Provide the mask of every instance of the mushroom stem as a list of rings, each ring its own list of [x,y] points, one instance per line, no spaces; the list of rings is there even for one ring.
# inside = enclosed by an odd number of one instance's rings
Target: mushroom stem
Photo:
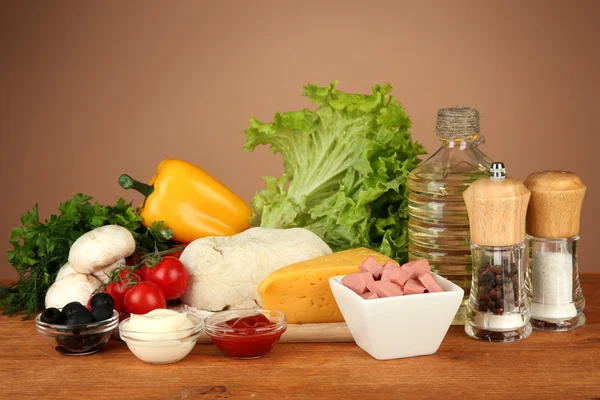
[[[134,179],[130,176],[126,174],[122,174],[119,178],[119,183],[122,188],[127,189],[132,189],[136,190],[142,194],[147,198],[154,190],[153,186],[142,183]]]

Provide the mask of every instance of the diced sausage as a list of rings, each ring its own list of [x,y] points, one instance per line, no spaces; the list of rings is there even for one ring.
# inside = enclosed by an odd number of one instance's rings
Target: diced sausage
[[[359,295],[365,299],[375,299],[380,297],[374,292],[367,292]]]
[[[367,285],[374,281],[373,275],[369,272],[360,272],[346,275],[342,280],[342,284],[349,288],[358,294],[362,294],[367,292]]]
[[[390,276],[394,270],[398,270],[399,266],[396,264],[390,261],[388,261],[384,266],[382,272],[380,281],[388,281],[390,280]]]
[[[403,286],[411,277],[413,272],[411,268],[409,267],[403,266],[392,271],[389,276],[389,281],[396,284],[396,285]]]
[[[365,272],[370,272],[376,280],[380,277],[382,272],[383,266],[376,261],[373,257],[370,256],[362,262],[359,266],[359,270]]]
[[[381,298],[389,297],[402,296],[403,292],[401,287],[395,284],[390,281],[376,281],[369,284],[368,288],[370,292],[374,292]]]
[[[416,294],[420,294],[424,293],[426,288],[425,287],[420,281],[413,279],[409,279],[406,283],[403,288],[404,293],[405,295]]]
[[[409,278],[414,279],[418,279],[419,276],[425,273],[426,273],[430,272],[430,266],[427,260],[423,259],[421,260],[417,260],[409,262],[405,264],[400,268],[403,268],[410,267],[412,271],[411,277]]]
[[[435,278],[429,273],[425,273],[427,274],[422,274],[418,279],[425,287],[429,293],[442,292],[442,290],[435,280]]]

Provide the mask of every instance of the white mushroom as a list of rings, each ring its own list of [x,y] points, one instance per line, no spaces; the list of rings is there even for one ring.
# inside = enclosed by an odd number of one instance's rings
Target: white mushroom
[[[73,244],[70,250],[68,260],[76,272],[84,274],[93,274],[97,272],[102,271],[129,256],[135,251],[136,246],[135,241],[131,233],[127,229],[117,225],[108,225],[93,230],[86,233],[77,239]]]
[[[121,266],[126,264],[125,258],[121,258],[114,263],[108,266],[101,270],[94,272],[92,275],[98,279],[104,284],[107,284],[109,281],[110,273],[115,269]]]
[[[55,281],[46,293],[45,302],[46,308],[54,307],[61,308],[70,302],[77,301],[85,306],[93,292],[101,286],[101,282],[93,276],[77,273],[73,273],[64,276],[60,279]]]
[[[62,266],[58,272],[56,277],[55,280],[58,280],[65,276],[69,274],[76,273],[77,273],[72,267],[70,263],[68,262]]]

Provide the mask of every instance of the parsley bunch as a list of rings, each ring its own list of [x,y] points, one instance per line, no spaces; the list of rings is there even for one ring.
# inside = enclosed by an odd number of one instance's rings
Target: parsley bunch
[[[14,249],[7,253],[8,260],[20,276],[16,283],[0,287],[0,306],[5,314],[24,314],[27,319],[44,307],[45,294],[53,282],[60,268],[67,262],[70,248],[74,241],[86,232],[105,225],[117,224],[131,231],[138,246],[149,251],[165,250],[169,247],[167,243],[172,236],[172,231],[161,222],[154,223],[151,228],[142,227],[140,215],[122,198],[113,206],[102,205],[97,202],[91,203],[92,197],[80,193],[58,206],[58,214],[51,215],[48,220],[40,222],[37,203],[31,211],[23,213],[20,220],[22,225],[12,229],[9,240]]]

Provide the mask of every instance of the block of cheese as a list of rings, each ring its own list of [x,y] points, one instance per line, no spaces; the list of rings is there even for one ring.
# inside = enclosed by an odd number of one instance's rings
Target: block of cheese
[[[382,265],[391,259],[375,251],[365,248],[358,248],[338,252],[292,264],[271,273],[260,283],[258,290],[262,303],[263,308],[281,311],[286,315],[289,324],[309,323],[343,322],[343,318],[331,291],[328,281],[330,277],[359,272],[359,266],[369,255]]]

